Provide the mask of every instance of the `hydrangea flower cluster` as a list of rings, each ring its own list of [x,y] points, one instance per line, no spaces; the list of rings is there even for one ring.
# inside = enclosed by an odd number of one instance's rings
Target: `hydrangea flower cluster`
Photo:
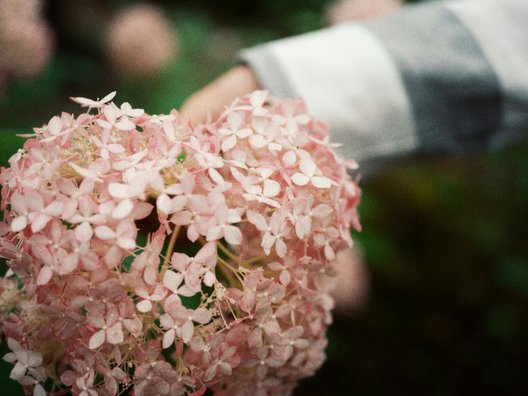
[[[331,149],[325,125],[308,115],[302,100],[276,99],[263,90],[235,100],[216,121],[193,127],[174,110],[169,115],[149,115],[125,102],[120,107],[111,102],[115,92],[98,101],[82,98],[72,99],[89,110],[77,117],[66,113],[53,117],[45,127],[37,128],[0,174],[4,220],[0,225],[0,254],[7,259],[9,271],[0,281],[0,304],[1,330],[12,352],[3,358],[15,365],[10,377],[23,385],[28,393],[63,395],[202,395],[209,388],[216,395],[288,395],[301,378],[312,375],[324,361],[325,333],[331,321],[332,300],[328,293],[337,274],[332,263],[338,250],[351,244],[350,227],[360,228],[356,209],[361,192],[346,170],[356,164],[339,159]]]

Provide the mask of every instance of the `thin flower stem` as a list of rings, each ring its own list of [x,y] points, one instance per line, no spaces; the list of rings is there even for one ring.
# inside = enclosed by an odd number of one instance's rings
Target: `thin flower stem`
[[[220,272],[226,280],[226,287],[236,287],[237,282],[237,278],[225,265],[225,264],[219,261],[220,266],[216,266],[218,267]]]
[[[224,322],[225,327],[229,327],[229,326],[223,314],[222,309],[220,302],[221,301],[217,301],[219,312],[223,322]]]
[[[219,262],[224,265],[231,270],[234,274],[238,274],[239,272],[239,270],[238,270],[231,265],[226,261],[220,257],[218,257]]]
[[[220,249],[224,253],[230,258],[238,263],[240,263],[240,258],[235,255],[225,246],[220,242],[217,242],[217,245]]]
[[[177,225],[172,234],[167,249],[163,263],[161,271],[161,275],[163,278],[163,275],[167,269],[170,261],[170,257],[171,257],[174,250],[175,245],[181,226],[182,225]]]
[[[244,266],[248,266],[256,262],[266,259],[267,256],[263,255],[255,257],[254,257],[248,260],[241,261]]]
[[[237,280],[242,286],[243,284],[243,280],[240,276],[239,274],[239,270],[238,270],[232,266],[220,257],[218,257],[218,261],[221,265],[222,264],[219,268],[223,275],[227,278],[230,287],[236,287]],[[230,272],[224,270],[226,269],[226,268],[230,270]],[[234,274],[235,278],[233,276]]]

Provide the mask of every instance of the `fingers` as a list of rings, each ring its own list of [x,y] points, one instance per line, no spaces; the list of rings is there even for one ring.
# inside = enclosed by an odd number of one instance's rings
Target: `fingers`
[[[260,88],[259,84],[254,74],[251,69],[245,66],[237,66],[188,98],[181,108],[180,112],[184,117],[188,117],[193,125],[206,122],[208,114],[215,118],[221,114],[225,107],[238,97],[242,96]]]

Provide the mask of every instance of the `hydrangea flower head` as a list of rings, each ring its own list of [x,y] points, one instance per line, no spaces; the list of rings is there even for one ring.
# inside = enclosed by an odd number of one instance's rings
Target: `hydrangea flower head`
[[[352,244],[350,227],[360,228],[356,209],[361,195],[356,182],[347,172],[347,164],[331,150],[325,125],[308,115],[302,100],[278,99],[261,90],[234,101],[216,121],[194,127],[183,121],[175,110],[166,115],[149,115],[127,103],[118,106],[112,102],[115,92],[99,100],[72,98],[87,110],[77,117],[66,113],[51,118],[47,125],[37,128],[0,174],[3,221],[0,225],[0,254],[8,260],[9,271],[0,281],[1,330],[12,352],[3,358],[15,365],[10,376],[35,395],[71,393],[75,395],[201,395],[209,388],[217,395],[289,395],[299,380],[313,374],[325,359],[326,330],[331,321],[332,300],[329,294],[336,273],[333,262],[336,252]]]

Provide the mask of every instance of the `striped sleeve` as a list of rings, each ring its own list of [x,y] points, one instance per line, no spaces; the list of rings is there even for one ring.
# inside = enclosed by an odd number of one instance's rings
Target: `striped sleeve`
[[[528,0],[459,0],[451,2],[434,2],[408,7],[394,15],[360,24],[351,23],[300,36],[274,42],[243,51],[239,56],[253,68],[262,85],[277,96],[303,96],[312,113],[330,124],[332,140],[343,143],[341,154],[364,163],[374,163],[419,152],[434,152],[453,153],[481,150],[528,136]]]

